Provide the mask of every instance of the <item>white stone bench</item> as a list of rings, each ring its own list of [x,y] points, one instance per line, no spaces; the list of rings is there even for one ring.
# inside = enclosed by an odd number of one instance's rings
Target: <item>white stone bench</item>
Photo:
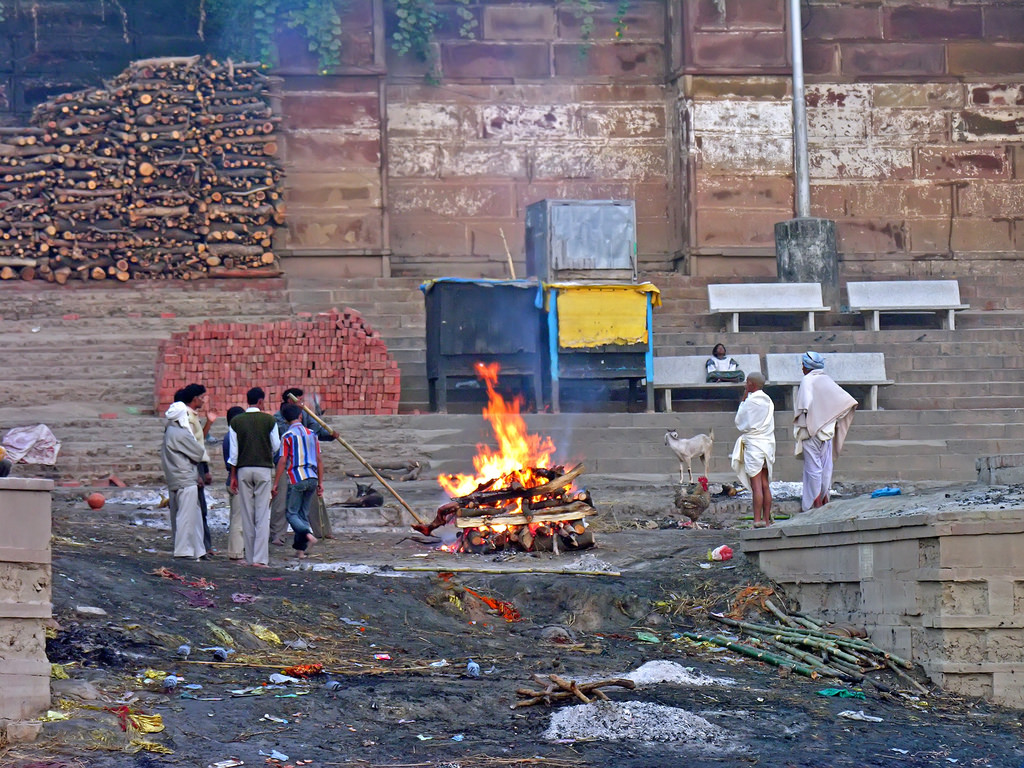
[[[654,357],[653,364],[653,384],[655,391],[664,390],[665,412],[672,412],[672,397],[673,389],[711,389],[743,386],[743,382],[726,382],[710,383],[706,381],[706,364],[710,355]],[[745,373],[762,370],[759,355],[753,354],[727,355],[736,360],[741,370]]]
[[[734,333],[739,331],[739,316],[743,313],[806,313],[804,330],[815,331],[814,312],[826,312],[831,308],[823,305],[821,287],[818,283],[781,283],[770,283],[710,284],[708,288],[709,309],[711,313],[731,314],[729,329]]]
[[[893,384],[893,380],[886,378],[884,353],[878,352],[867,353],[842,353],[824,354],[825,372],[838,384],[843,386],[850,385],[868,387],[868,396],[866,402],[868,410],[877,410],[877,387]],[[767,386],[792,386],[792,403],[803,377],[801,358],[801,353],[766,354]]]
[[[955,311],[968,309],[969,305],[961,303],[958,282],[954,280],[905,280],[899,281],[850,282],[846,285],[850,310],[864,312],[865,329],[876,331],[880,329],[879,317],[881,312],[896,313],[939,312],[943,328],[955,330]]]

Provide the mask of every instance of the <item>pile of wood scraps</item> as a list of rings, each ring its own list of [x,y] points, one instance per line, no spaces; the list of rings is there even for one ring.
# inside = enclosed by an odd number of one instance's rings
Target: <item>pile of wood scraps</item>
[[[223,63],[195,56],[137,61],[102,88],[63,94],[36,107],[29,128],[0,128],[0,278],[44,279],[62,284],[72,279],[194,278],[229,271],[272,267],[276,261],[271,245],[275,227],[283,223],[282,172],[277,162],[276,118],[270,103],[272,81],[256,65]]]
[[[800,615],[787,615],[766,600],[766,604],[780,622],[771,624],[738,620],[721,614],[709,613],[710,618],[731,628],[735,634],[729,637],[684,631],[683,636],[695,641],[727,648],[739,654],[813,679],[832,678],[855,684],[869,683],[884,692],[892,689],[867,675],[872,671],[891,671],[899,680],[922,693],[928,690],[907,673],[915,668],[912,663],[875,645],[848,628],[827,626]]]
[[[543,482],[528,487],[517,481],[505,484],[498,478],[485,482],[470,494],[455,498],[438,509],[438,516],[454,516],[455,525],[461,530],[460,551],[486,553],[512,548],[528,551],[552,551],[557,554],[560,549],[585,549],[594,545],[594,537],[585,520],[596,513],[589,491],[573,489],[573,483],[585,470],[582,464],[567,472],[564,467],[529,468],[529,475]],[[505,485],[494,490],[495,485]]]
[[[585,703],[591,703],[594,699],[608,701],[609,697],[600,689],[611,686],[615,686],[631,690],[635,688],[635,682],[627,678],[619,678],[583,683],[568,680],[556,674],[546,676],[535,674],[532,679],[538,685],[543,687],[539,690],[521,688],[517,689],[517,694],[524,699],[512,706],[513,709],[531,706],[543,703],[549,706],[555,703],[573,699]]]

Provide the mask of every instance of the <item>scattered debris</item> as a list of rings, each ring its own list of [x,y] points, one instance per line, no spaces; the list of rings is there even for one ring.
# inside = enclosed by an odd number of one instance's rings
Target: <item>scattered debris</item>
[[[609,700],[606,694],[600,689],[605,687],[616,686],[632,690],[636,686],[632,680],[624,678],[611,679],[580,683],[568,680],[556,674],[551,674],[546,677],[534,674],[533,680],[536,684],[546,686],[541,690],[522,688],[517,689],[517,695],[525,699],[513,705],[513,709],[531,706],[541,703],[550,705],[554,702],[577,698],[584,703],[590,703],[593,699],[587,694],[591,694],[596,698],[605,701]]]

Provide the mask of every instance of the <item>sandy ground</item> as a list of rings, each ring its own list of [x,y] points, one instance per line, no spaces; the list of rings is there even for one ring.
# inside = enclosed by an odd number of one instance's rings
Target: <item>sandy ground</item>
[[[14,768],[80,766],[209,766],[231,758],[255,765],[468,767],[511,766],[646,768],[661,766],[987,766],[1017,768],[1024,759],[1019,713],[933,691],[926,697],[883,675],[893,694],[864,687],[864,699],[830,698],[816,692],[837,682],[809,680],[686,640],[680,632],[713,627],[705,611],[725,609],[740,588],[765,582],[738,550],[741,504],[730,502],[706,514],[714,528],[674,530],[663,492],[634,495],[599,523],[598,547],[580,555],[454,556],[438,552],[407,530],[361,531],[324,542],[301,569],[278,547],[270,569],[242,567],[219,556],[204,562],[174,561],[162,511],[113,500],[98,513],[87,509],[78,492],[54,497],[53,612],[59,628],[47,644],[50,661],[63,664],[71,680],[54,681],[53,710],[70,719],[48,722],[36,743],[0,749],[0,764]],[[518,687],[533,687],[531,675],[553,673],[578,681],[633,674],[636,689],[607,688],[611,702],[515,708]],[[163,731],[130,736],[109,710],[122,706],[162,718]],[[328,674],[296,682],[273,683],[271,676],[297,664],[321,664]],[[513,604],[522,620],[508,622],[473,593]],[[707,563],[708,549],[729,543],[738,555],[726,563]],[[590,576],[535,572],[568,568],[619,574]],[[159,681],[165,672],[182,678],[169,694]],[[437,574],[450,567],[501,572]],[[233,651],[223,663],[214,659],[214,645]],[[215,545],[223,551],[225,530],[215,526]],[[469,658],[480,664],[479,678],[467,674]],[[153,489],[134,489],[137,501],[153,497]],[[882,722],[841,717],[848,710]],[[187,659],[176,651],[185,642],[192,648]]]

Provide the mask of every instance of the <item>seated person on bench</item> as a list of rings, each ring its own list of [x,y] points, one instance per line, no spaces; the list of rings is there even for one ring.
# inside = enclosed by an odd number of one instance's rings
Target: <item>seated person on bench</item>
[[[712,351],[712,356],[706,361],[706,381],[710,383],[723,382],[744,382],[745,374],[740,368],[738,363],[735,359],[728,356],[726,349],[722,343],[717,343]]]

